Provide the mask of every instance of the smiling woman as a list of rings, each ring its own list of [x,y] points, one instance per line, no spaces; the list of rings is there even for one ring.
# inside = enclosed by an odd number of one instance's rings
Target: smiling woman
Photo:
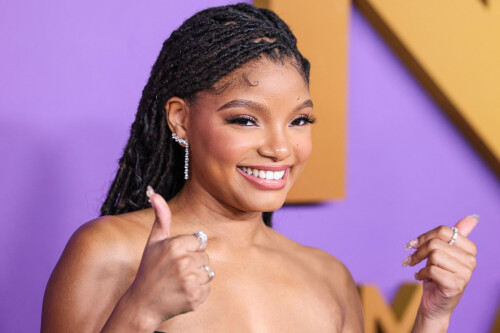
[[[301,173],[312,150],[311,125],[314,121],[313,106],[309,92],[309,63],[298,51],[295,38],[285,23],[272,12],[244,4],[206,9],[189,18],[164,44],[142,96],[136,118],[115,179],[101,210],[102,216],[84,225],[72,236],[48,283],[43,306],[42,331],[49,332],[262,332],[361,332],[363,328],[360,301],[352,278],[343,264],[326,252],[294,243],[271,228],[271,212],[281,207],[290,188]],[[446,329],[450,315],[470,277],[475,264],[475,245],[457,232],[468,234],[477,221],[472,218],[465,218],[453,233],[454,245],[446,244],[452,230],[445,227],[424,234],[409,245],[418,251],[405,264],[414,265],[425,259],[431,264],[418,275],[428,282],[414,332],[431,332]]]

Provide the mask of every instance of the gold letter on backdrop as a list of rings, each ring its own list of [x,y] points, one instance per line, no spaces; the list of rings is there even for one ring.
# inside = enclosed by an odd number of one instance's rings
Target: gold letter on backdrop
[[[316,116],[318,120],[313,129],[313,152],[302,175],[293,187],[287,198],[287,203],[311,203],[329,199],[336,199],[344,197],[345,175],[346,80],[347,62],[347,30],[350,0],[316,0],[312,1],[294,0],[254,0],[256,6],[271,9],[287,22],[297,38],[300,51],[312,63],[310,88]]]
[[[491,332],[492,333],[500,333],[500,307],[497,312],[497,316]]]
[[[409,1],[393,0],[355,0],[356,4],[375,26],[413,73],[422,83],[437,102],[500,177],[500,23],[500,3],[491,1],[467,0],[463,1],[449,0],[434,1],[430,0]]]
[[[414,323],[420,302],[423,288],[421,284],[404,284],[400,289],[392,307],[387,304],[383,297],[375,286],[360,286],[358,287],[362,302],[364,317],[365,329],[365,333],[410,333]]]

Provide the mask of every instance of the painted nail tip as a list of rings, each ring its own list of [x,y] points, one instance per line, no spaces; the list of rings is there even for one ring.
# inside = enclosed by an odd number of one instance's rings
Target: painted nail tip
[[[155,192],[153,188],[149,185],[147,187],[146,194],[149,199],[153,194],[155,194]]]
[[[412,240],[406,244],[405,249],[408,250],[413,248],[417,245],[418,241],[417,239],[414,239]]]
[[[479,222],[480,216],[478,214],[474,214],[472,215],[468,215],[471,217],[475,219],[476,219],[477,222]]]
[[[404,267],[408,266],[411,262],[412,261],[412,257],[411,255],[402,260],[402,266]]]

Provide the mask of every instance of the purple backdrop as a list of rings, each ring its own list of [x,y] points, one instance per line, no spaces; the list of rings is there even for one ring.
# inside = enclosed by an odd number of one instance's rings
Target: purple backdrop
[[[168,2],[157,0],[147,1],[148,5],[118,1],[96,2],[32,1],[22,0],[5,3],[0,14],[0,43],[2,50],[0,69],[0,147],[3,158],[0,168],[2,179],[0,213],[3,229],[0,235],[0,332],[39,331],[41,305],[46,282],[71,233],[82,223],[97,216],[101,201],[114,174],[143,87],[163,41],[183,20],[203,7],[228,3],[224,0]],[[401,261],[407,254],[402,249],[406,242],[420,233],[439,224],[452,224],[464,215],[476,213],[481,214],[481,222],[471,236],[479,248],[479,265],[465,295],[454,316],[450,332],[489,332],[500,300],[500,267],[497,256],[495,239],[500,232],[500,183],[358,12],[353,9],[350,31],[347,196],[345,200],[306,207],[285,207],[276,214],[276,228],[296,240],[328,251],[342,260],[349,268],[358,283],[373,283],[380,287],[387,299],[392,299],[401,282],[410,281],[416,268],[401,268]]]

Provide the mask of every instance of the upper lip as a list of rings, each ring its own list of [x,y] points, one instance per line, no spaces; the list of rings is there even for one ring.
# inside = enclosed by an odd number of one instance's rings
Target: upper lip
[[[287,169],[292,166],[290,165],[243,165],[238,167],[244,167],[248,168],[261,170],[276,171],[282,171]]]

